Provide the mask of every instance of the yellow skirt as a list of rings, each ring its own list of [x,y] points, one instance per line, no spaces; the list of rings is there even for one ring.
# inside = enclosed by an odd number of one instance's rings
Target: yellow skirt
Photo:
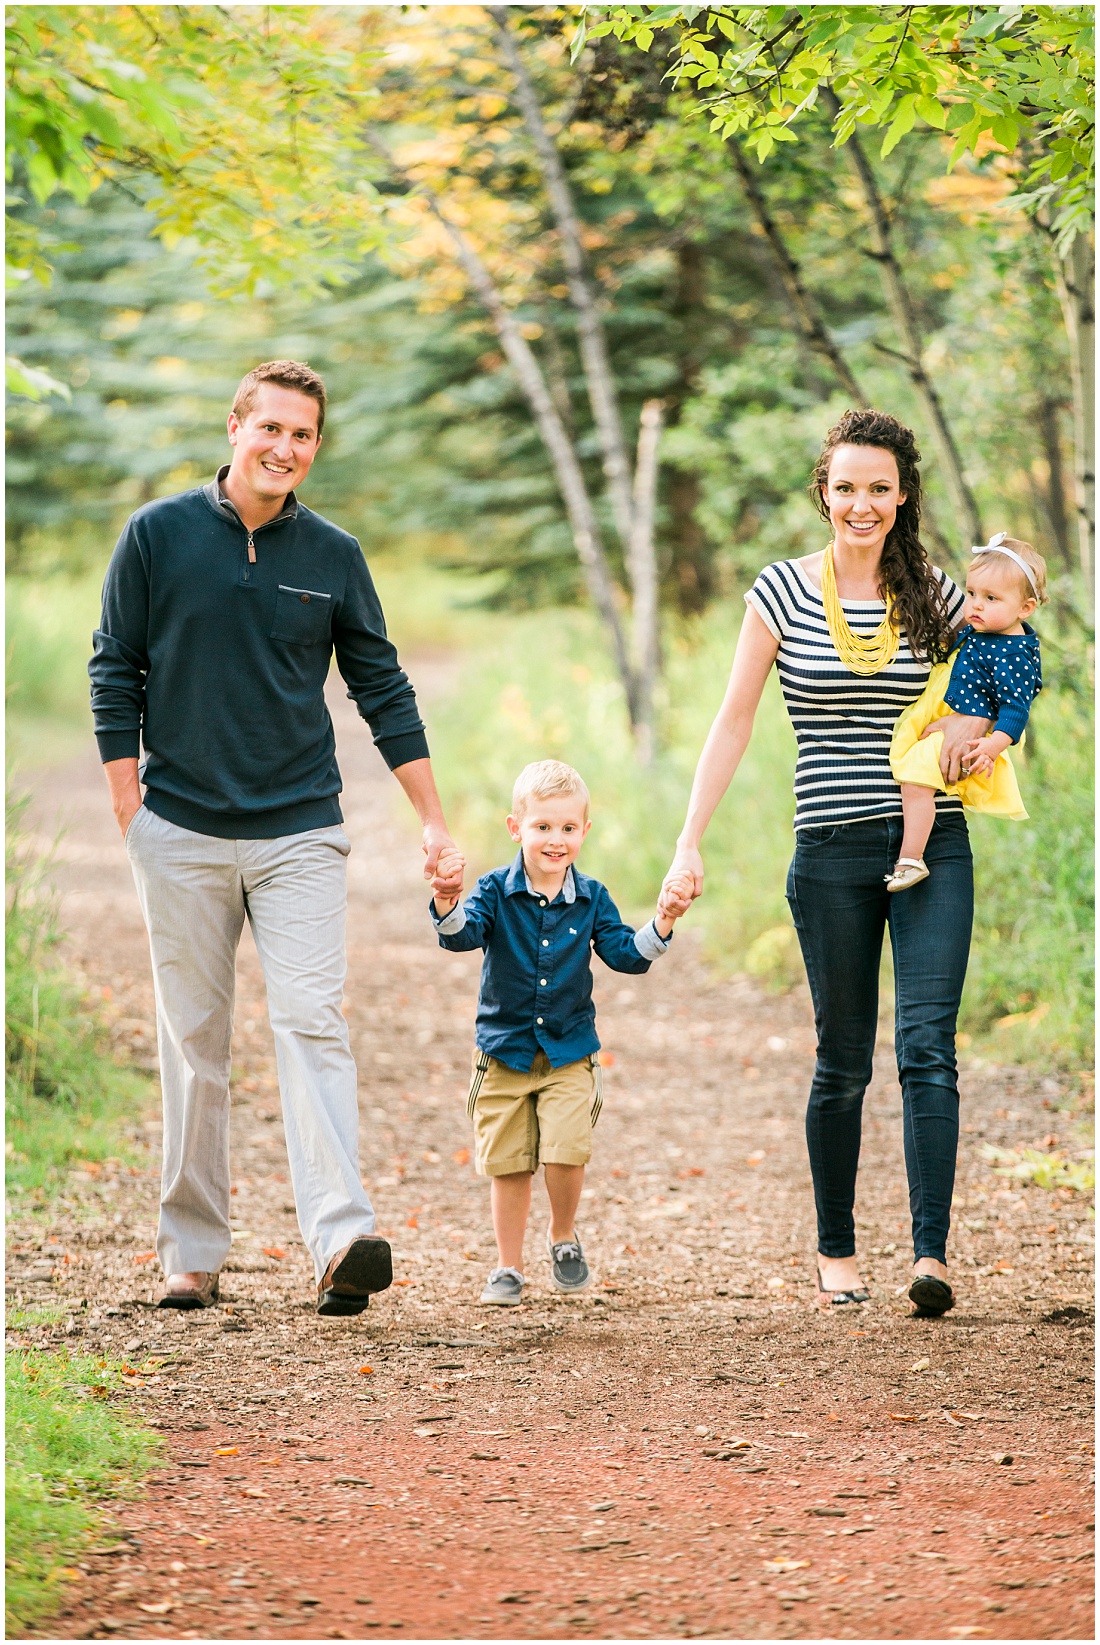
[[[943,700],[955,659],[953,655],[945,662],[934,665],[923,694],[901,714],[894,729],[890,752],[891,769],[896,782],[916,784],[960,798],[966,810],[1016,820],[1027,818],[1014,769],[1007,750],[998,755],[990,774],[961,777],[956,784],[947,784],[938,765],[944,735],[937,731],[921,741],[921,733],[931,723],[956,711]]]

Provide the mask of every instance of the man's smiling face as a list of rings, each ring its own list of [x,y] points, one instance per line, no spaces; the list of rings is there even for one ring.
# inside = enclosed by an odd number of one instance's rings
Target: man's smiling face
[[[275,383],[260,383],[253,408],[242,419],[230,412],[227,425],[230,443],[234,448],[231,473],[258,500],[269,504],[285,496],[306,478],[321,441],[317,431],[319,406],[312,397]]]

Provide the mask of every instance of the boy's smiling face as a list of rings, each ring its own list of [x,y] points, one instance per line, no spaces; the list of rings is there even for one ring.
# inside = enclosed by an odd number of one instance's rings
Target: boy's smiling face
[[[524,865],[532,882],[536,887],[562,883],[567,869],[575,860],[591,825],[585,814],[586,807],[582,795],[558,795],[543,797],[532,795],[528,799],[521,816],[508,815],[506,822],[511,838],[522,845]]]

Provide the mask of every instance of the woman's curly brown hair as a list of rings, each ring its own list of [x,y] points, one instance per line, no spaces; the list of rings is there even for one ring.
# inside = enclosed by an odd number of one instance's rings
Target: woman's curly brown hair
[[[948,657],[953,638],[943,591],[919,539],[921,503],[920,455],[913,432],[889,414],[871,409],[849,410],[827,433],[811,477],[809,491],[821,518],[829,520],[826,493],[831,458],[836,448],[845,444],[885,449],[894,456],[905,501],[899,505],[894,525],[885,540],[881,561],[881,587],[893,597],[893,619],[900,632],[905,633],[914,656],[936,662]]]

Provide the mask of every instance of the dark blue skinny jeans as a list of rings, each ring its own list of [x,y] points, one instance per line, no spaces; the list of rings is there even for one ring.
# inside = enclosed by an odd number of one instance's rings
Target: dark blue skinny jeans
[[[853,1201],[860,1152],[862,1098],[871,1076],[878,1015],[878,986],[884,927],[889,926],[895,973],[895,1045],[903,1104],[903,1134],[916,1260],[926,1256],[945,1263],[959,1126],[955,1043],[956,1021],[968,959],[973,911],[972,859],[966,823],[961,813],[939,814],[924,855],[931,876],[911,889],[890,895],[883,883],[901,848],[902,818],[895,817],[798,830],[786,892],[804,957],[815,1013],[818,1048],[806,1119],[806,1133],[816,1201],[820,1253],[835,1258],[855,1254]]]

